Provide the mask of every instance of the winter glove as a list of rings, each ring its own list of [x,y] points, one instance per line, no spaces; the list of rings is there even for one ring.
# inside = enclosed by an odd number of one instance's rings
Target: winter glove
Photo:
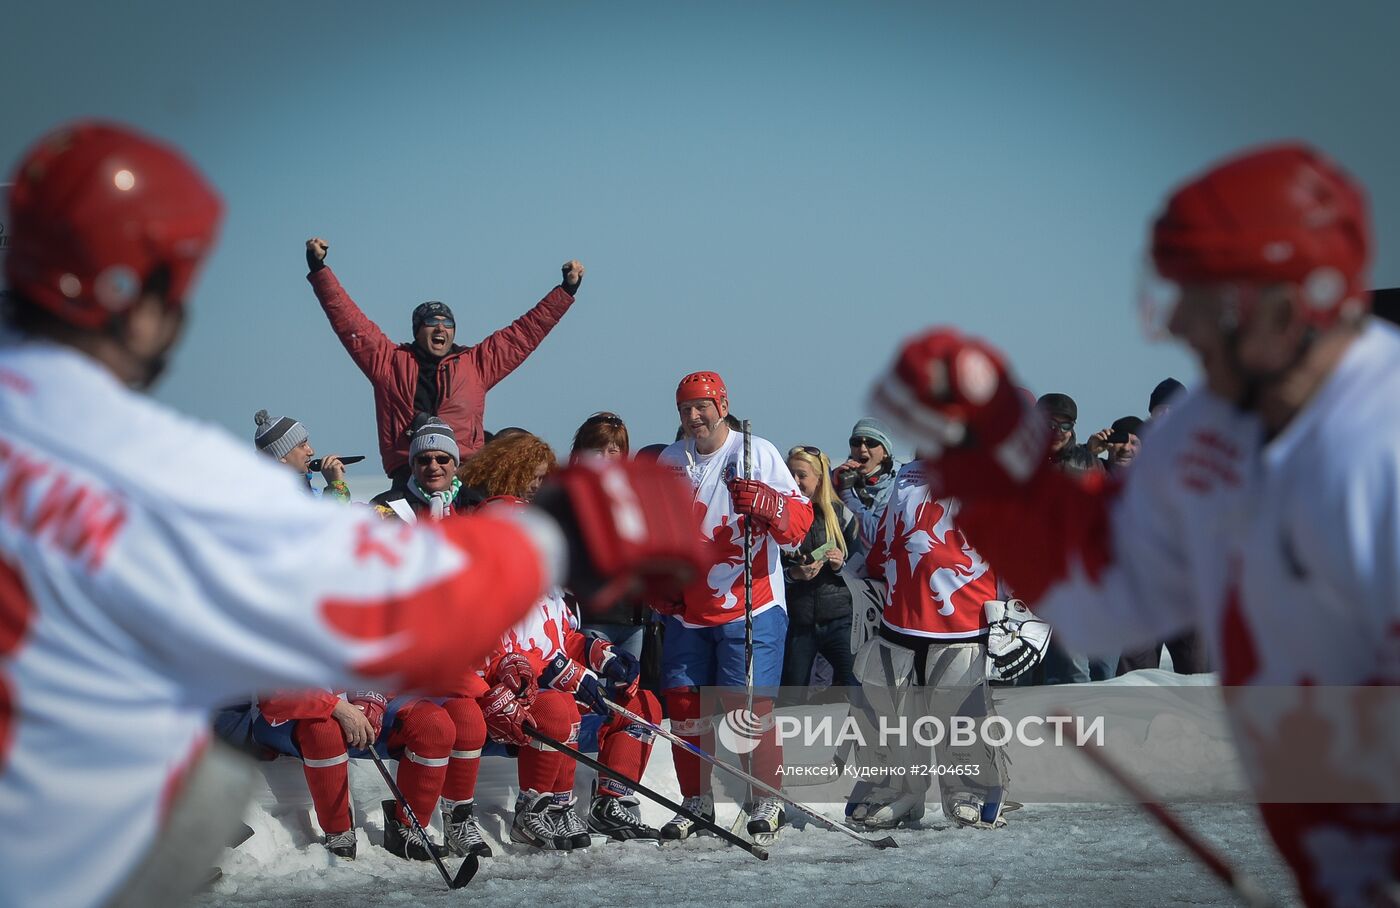
[[[631,694],[640,674],[640,661],[630,653],[615,648],[612,643],[600,635],[590,634],[587,655],[589,665],[592,670],[610,681],[614,691],[620,694]]]
[[[1034,616],[1020,599],[990,600],[984,604],[984,615],[989,626],[988,649],[989,673],[990,679],[1008,681],[1023,674],[1039,662],[1045,654],[1051,631],[1049,623]]]
[[[526,656],[512,652],[499,655],[488,667],[487,678],[493,684],[506,686],[518,696],[528,702],[532,702],[537,691],[535,668]]]
[[[348,702],[359,709],[369,721],[373,729],[374,737],[372,742],[378,740],[382,732],[384,718],[387,706],[387,701],[383,694],[373,691],[356,691],[347,693]]]
[[[541,673],[540,681],[545,686],[571,694],[577,702],[600,715],[611,716],[612,712],[608,706],[605,693],[596,674],[570,659],[566,652],[560,651],[550,660]]]
[[[530,720],[528,701],[518,697],[505,683],[498,683],[478,699],[489,733],[493,739],[509,744],[526,745],[530,740],[522,729]]]
[[[585,269],[577,259],[565,263],[561,268],[562,277],[560,286],[572,296],[576,296],[581,284]]]
[[[733,479],[728,485],[735,510],[740,514],[748,516],[752,519],[755,530],[760,533],[772,533],[779,536],[786,535],[789,521],[786,499],[771,487],[757,480]]]
[[[634,594],[646,600],[673,598],[709,566],[698,518],[693,509],[691,491],[667,469],[653,463],[590,460],[560,471],[535,497],[534,505],[553,519],[563,532],[568,548],[568,574],[563,585],[573,591],[588,610],[604,610],[623,595]]]
[[[315,273],[324,267],[324,260],[328,251],[328,244],[320,238],[314,238],[307,241],[306,246],[306,257],[309,273]]]

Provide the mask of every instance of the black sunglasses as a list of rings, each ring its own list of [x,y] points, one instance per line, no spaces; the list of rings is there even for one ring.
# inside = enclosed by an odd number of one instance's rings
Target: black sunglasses
[[[820,458],[823,452],[818,448],[808,445],[797,445],[790,449],[788,457],[790,457],[799,452],[804,452],[814,457]]]
[[[615,414],[607,413],[598,413],[591,416],[585,421],[585,425],[593,425],[602,424],[614,427],[623,427],[624,423],[622,419]]]
[[[1075,425],[1075,421],[1060,421],[1052,419],[1049,424],[1052,429],[1067,433],[1073,431]]]
[[[434,463],[441,466],[445,466],[453,462],[453,458],[449,455],[443,454],[434,455],[430,454],[422,454],[417,457],[415,462],[419,466],[427,466]]]
[[[863,436],[854,436],[849,439],[849,446],[853,448],[864,446],[869,449],[882,446],[881,442],[875,439]]]

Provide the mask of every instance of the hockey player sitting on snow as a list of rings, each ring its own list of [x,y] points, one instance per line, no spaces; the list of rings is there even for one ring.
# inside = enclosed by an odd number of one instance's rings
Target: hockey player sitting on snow
[[[209,424],[183,418],[145,396],[177,345],[198,267],[212,247],[222,205],[207,181],[177,152],[123,126],[81,121],[45,137],[16,165],[8,193],[5,336],[0,345],[0,485],[6,502],[0,540],[0,900],[17,905],[171,904],[184,900],[239,822],[253,769],[207,733],[209,710],[250,690],[436,686],[484,657],[545,590],[564,583],[586,597],[610,582],[646,581],[659,596],[703,567],[687,493],[659,468],[617,463],[565,470],[537,508],[443,522],[432,531],[388,526],[366,509],[327,507],[300,493],[291,473]],[[221,482],[207,482],[213,464]]]
[[[573,613],[558,590],[542,598],[523,620],[503,637],[502,653],[526,657],[538,678],[538,694],[533,696],[525,718],[554,739],[576,747],[582,708],[605,718],[598,732],[600,762],[635,780],[643,775],[651,752],[652,732],[623,718],[606,705],[610,700],[654,723],[661,722],[660,701],[648,691],[638,690],[639,661],[599,636],[579,633]],[[536,741],[522,736],[506,742],[520,744],[518,774],[520,789],[510,835],[513,841],[543,849],[571,849],[590,845],[589,830],[620,840],[658,837],[656,830],[640,822],[638,804],[632,791],[614,779],[601,779],[588,811],[587,827],[576,813],[574,788],[575,760]]]
[[[303,424],[289,417],[271,418],[266,410],[259,410],[255,415],[255,445],[258,451],[290,467],[297,475],[302,476],[307,488],[311,489],[311,464],[316,455]],[[330,496],[342,502],[350,502],[351,494],[344,480],[345,467],[338,456],[332,454],[321,458],[320,471],[327,482],[321,496]]]
[[[682,600],[674,605],[652,601],[657,610],[666,612],[663,657],[663,687],[673,731],[704,751],[714,751],[713,718],[702,714],[701,688],[715,686],[732,689],[725,709],[742,708],[746,699],[744,540],[746,527],[753,530],[752,585],[753,718],[763,732],[751,756],[752,773],[775,787],[781,786],[781,750],[773,724],[771,695],[780,683],[787,623],[780,546],[795,546],[806,536],[813,512],[774,445],[759,437],[752,438],[751,478],[746,475],[743,436],[725,422],[729,407],[726,385],[715,372],[696,372],[682,378],[674,396],[685,437],[667,447],[658,460],[693,486],[697,511],[703,511],[702,534],[713,562],[704,578],[687,589]],[[686,809],[711,818],[714,814],[709,765],[680,747],[671,749]],[[753,835],[773,835],[786,820],[781,800],[767,796],[754,805],[748,827]],[[689,836],[696,824],[680,813],[660,830],[664,838],[679,839]]]
[[[452,514],[467,511],[483,498],[466,489],[455,474],[458,464],[458,447],[451,428],[435,419],[427,419],[415,430],[410,446],[412,473],[404,489],[392,488],[374,497],[371,502],[382,515],[395,517],[412,524],[420,517],[441,519]]]
[[[894,477],[902,465],[894,457],[888,430],[880,420],[864,416],[853,426],[849,440],[849,457],[832,472],[833,488],[843,504],[855,515],[863,548],[868,549],[872,543],[893,486]]]
[[[1003,354],[988,344],[942,327],[910,339],[876,387],[876,405],[929,451],[929,480],[964,502],[960,520],[972,543],[1070,645],[1101,652],[1153,643],[1199,628],[1228,693],[1224,700],[1245,773],[1257,793],[1264,821],[1309,905],[1391,904],[1400,885],[1400,807],[1393,736],[1374,732],[1380,710],[1363,714],[1342,702],[1333,686],[1391,688],[1400,683],[1400,554],[1400,437],[1394,410],[1400,397],[1400,332],[1368,315],[1367,271],[1371,234],[1363,189],[1331,160],[1304,145],[1286,144],[1258,149],[1219,164],[1174,192],[1151,230],[1151,257],[1158,277],[1144,303],[1150,326],[1185,342],[1202,365],[1203,385],[1174,401],[1123,483],[1083,482],[1048,468],[1045,420],[1025,408]]]
[[[528,312],[473,346],[455,345],[455,319],[451,308],[439,301],[424,302],[414,309],[412,317],[413,341],[395,345],[354,303],[325,262],[329,244],[317,237],[306,242],[308,279],[332,327],[353,360],[373,385],[380,451],[384,469],[397,488],[407,482],[410,474],[409,429],[421,414],[435,416],[452,428],[459,447],[458,458],[470,456],[484,444],[483,414],[486,393],[516,369],[534,351],[573,304],[585,270],[577,260],[562,265],[562,282]]]
[[[879,730],[885,722],[910,727],[923,716],[932,716],[946,728],[955,714],[979,720],[992,711],[987,676],[987,623],[983,606],[997,595],[996,579],[986,561],[968,543],[957,524],[958,501],[937,496],[929,485],[926,467],[917,460],[901,468],[866,562],[866,573],[887,582],[886,601],[878,634],[857,653],[854,669],[866,708],[855,715],[862,724],[865,745],[856,749],[855,764],[875,771],[871,782],[857,782],[846,809],[851,821],[880,829],[918,821],[925,811],[925,796],[932,779],[939,779],[944,816],[964,826],[1003,826],[1004,772],[1000,750],[979,740],[969,747],[951,747],[945,734],[930,755],[928,746],[920,747],[911,734],[904,746],[882,741]]]
[[[352,691],[337,695],[326,690],[262,696],[243,722],[237,724],[236,714],[247,707],[219,711],[215,726],[224,731],[245,726],[249,742],[274,754],[284,754],[301,759],[317,821],[323,832],[325,848],[339,857],[354,859],[357,847],[350,802],[348,764],[350,757],[368,758],[368,749],[375,746],[383,758],[398,760],[397,782],[417,816],[429,817],[452,774],[475,773],[475,762],[485,738],[485,724],[476,700],[465,698],[430,700],[412,696],[389,698],[374,691]],[[396,856],[418,860],[430,860],[430,848],[442,854],[440,846],[420,839],[400,805],[385,800],[383,846]]]

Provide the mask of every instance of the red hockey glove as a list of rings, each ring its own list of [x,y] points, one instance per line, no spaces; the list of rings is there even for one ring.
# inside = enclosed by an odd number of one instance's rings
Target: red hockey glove
[[[612,712],[607,705],[605,694],[597,676],[583,666],[569,658],[566,652],[560,651],[554,656],[541,673],[540,680],[545,686],[571,694],[576,701],[602,716],[610,716]]]
[[[493,739],[509,744],[526,745],[530,740],[523,730],[523,726],[530,720],[529,706],[526,700],[520,698],[505,684],[497,684],[491,688],[478,701],[483,713],[489,734]]]
[[[649,599],[673,597],[708,567],[698,516],[693,510],[691,491],[666,469],[653,463],[591,460],[561,470],[536,497],[534,504],[552,517],[563,530],[569,548],[569,573],[565,583],[591,611],[603,610],[625,594]]]
[[[1046,463],[1050,439],[1048,423],[1017,388],[999,351],[979,340],[966,337],[949,328],[939,328],[917,336],[903,346],[887,374],[877,380],[870,403],[876,415],[892,423],[914,438],[920,455],[931,459],[943,481],[935,493],[965,496],[1012,491],[1021,486]]]
[[[373,740],[377,741],[382,732],[384,718],[387,706],[387,699],[380,693],[373,691],[354,691],[347,693],[347,701],[362,711],[372,726],[374,734]]]
[[[728,487],[736,512],[751,517],[756,532],[763,533],[771,532],[780,536],[786,535],[789,528],[789,514],[784,496],[766,484],[756,480],[734,479],[729,482]]]
[[[513,652],[502,654],[492,661],[487,671],[487,677],[491,683],[504,685],[523,699],[532,702],[537,691],[535,668],[526,656]]]

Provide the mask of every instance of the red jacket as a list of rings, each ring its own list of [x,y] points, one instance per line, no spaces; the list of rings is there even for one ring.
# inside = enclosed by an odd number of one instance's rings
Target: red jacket
[[[373,384],[380,452],[386,475],[408,465],[409,428],[414,416],[414,399],[420,366],[411,342],[395,344],[358,308],[328,266],[308,274],[308,279],[335,332],[358,367]],[[463,459],[484,444],[483,418],[486,392],[515,370],[536,348],[574,302],[574,297],[558,286],[528,312],[472,347],[455,346],[438,364],[439,408],[435,415],[453,429]]]

